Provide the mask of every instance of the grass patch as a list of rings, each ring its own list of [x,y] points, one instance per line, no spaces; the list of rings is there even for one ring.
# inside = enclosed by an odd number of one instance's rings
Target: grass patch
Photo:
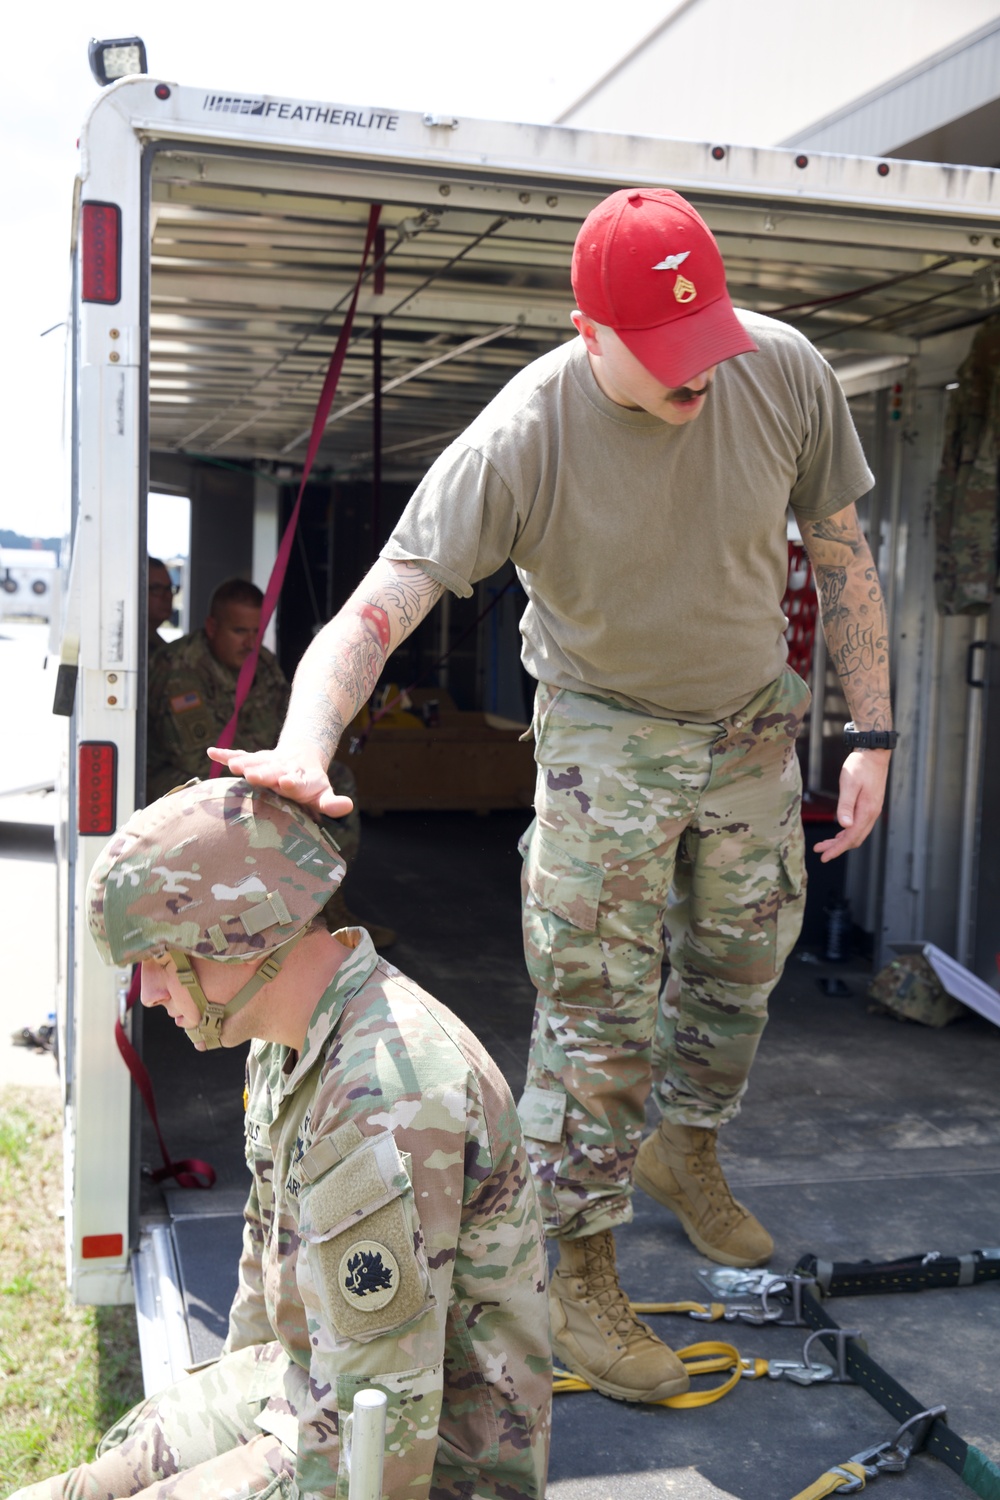
[[[91,1459],[100,1434],[143,1395],[134,1309],[77,1307],[71,1301],[64,1285],[61,1113],[57,1094],[53,1090],[0,1088],[0,1496]]]

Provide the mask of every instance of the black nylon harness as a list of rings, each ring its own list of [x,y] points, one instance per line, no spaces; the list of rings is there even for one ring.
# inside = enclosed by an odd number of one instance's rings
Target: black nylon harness
[[[962,1255],[946,1256],[933,1253],[886,1262],[826,1262],[809,1253],[800,1257],[794,1274],[813,1278],[825,1296],[862,1295],[971,1285],[1000,1279],[1000,1250],[975,1250]],[[1000,1469],[980,1450],[963,1439],[940,1417],[932,1423],[922,1448],[943,1462],[984,1500],[1000,1500]],[[847,1374],[901,1424],[922,1412],[926,1407],[880,1366],[854,1337],[842,1338]],[[833,1354],[838,1350],[834,1334],[842,1331],[810,1287],[801,1287],[801,1313],[809,1327],[820,1332],[821,1340]]]

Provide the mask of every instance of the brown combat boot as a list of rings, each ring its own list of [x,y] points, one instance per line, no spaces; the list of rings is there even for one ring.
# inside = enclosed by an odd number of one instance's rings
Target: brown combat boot
[[[663,1119],[656,1131],[642,1142],[635,1162],[634,1181],[642,1190],[676,1214],[694,1246],[708,1258],[722,1264],[744,1268],[764,1265],[774,1252],[773,1239],[749,1210],[733,1198],[716,1156],[716,1130],[674,1124]]]
[[[343,927],[360,927],[368,933],[376,950],[381,951],[387,948],[396,941],[397,935],[392,928],[363,919],[352,912],[347,906],[343,891],[338,887],[323,909],[325,922],[328,930],[332,933]]]
[[[640,1402],[655,1402],[686,1391],[690,1382],[681,1360],[635,1316],[618,1281],[613,1234],[608,1230],[581,1238],[560,1241],[560,1259],[550,1284],[550,1312],[554,1359],[587,1381],[592,1388],[615,1399]]]

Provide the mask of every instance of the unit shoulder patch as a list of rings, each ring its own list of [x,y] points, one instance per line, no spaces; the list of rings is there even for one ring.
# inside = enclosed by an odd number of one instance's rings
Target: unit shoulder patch
[[[359,1306],[368,1311],[375,1312],[386,1306],[395,1296],[400,1284],[399,1264],[389,1247],[374,1240],[358,1240],[347,1249],[341,1259],[339,1269],[340,1292],[349,1306]]]

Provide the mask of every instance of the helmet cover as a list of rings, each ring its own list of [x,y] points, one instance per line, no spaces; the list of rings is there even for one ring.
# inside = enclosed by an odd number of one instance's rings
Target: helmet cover
[[[298,805],[270,789],[252,786],[244,778],[193,780],[133,814],[98,855],[88,881],[86,906],[90,930],[105,963],[125,965],[167,949],[205,958],[235,960],[258,958],[276,950],[305,928],[328,901],[342,878],[346,867],[333,839]]]

